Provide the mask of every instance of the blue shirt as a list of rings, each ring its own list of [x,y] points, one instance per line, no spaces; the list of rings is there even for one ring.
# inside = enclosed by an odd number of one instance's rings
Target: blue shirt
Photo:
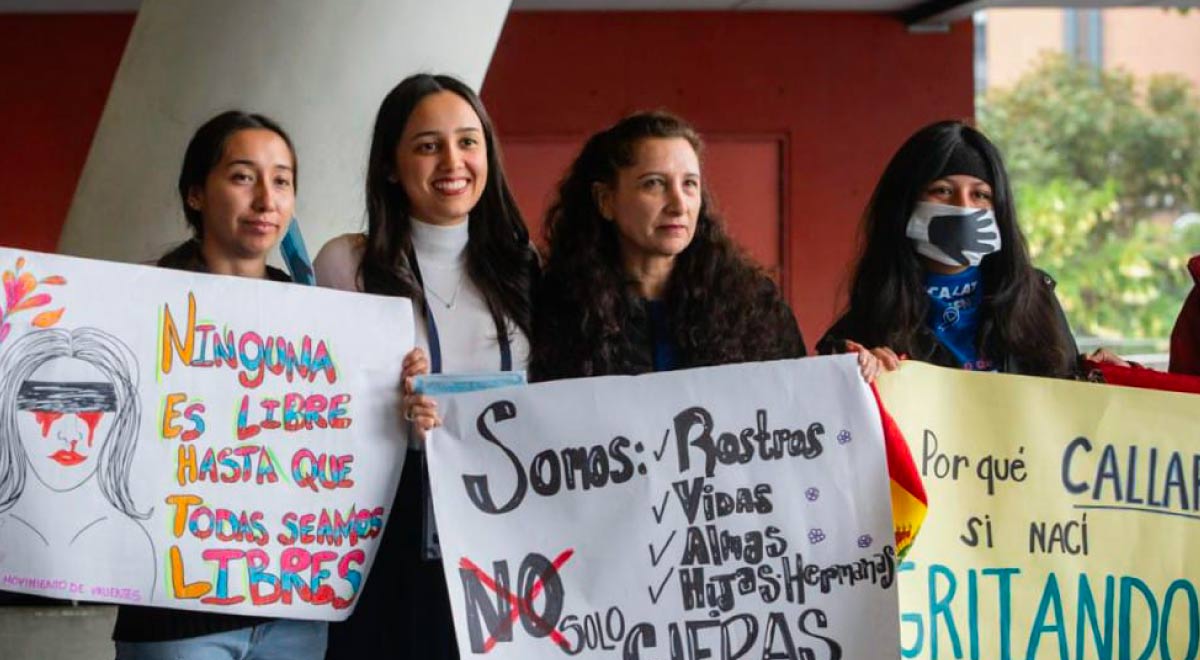
[[[672,341],[667,316],[667,308],[665,302],[660,300],[646,300],[646,307],[650,321],[653,346],[654,372],[673,371],[677,366],[677,360],[675,347]]]
[[[982,275],[978,267],[969,267],[960,273],[951,275],[925,272],[925,286],[930,302],[926,323],[937,339],[942,344],[952,353],[963,368],[970,370],[993,370],[992,361],[980,355],[976,344],[980,319],[980,309],[983,297],[982,284]]]

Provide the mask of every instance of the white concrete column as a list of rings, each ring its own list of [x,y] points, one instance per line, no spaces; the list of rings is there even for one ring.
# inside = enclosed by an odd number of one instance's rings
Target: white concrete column
[[[333,235],[364,228],[364,177],[372,124],[382,98],[402,78],[416,72],[449,73],[479,89],[511,3],[505,0],[144,0],[103,113],[59,243],[62,253],[122,261],[150,261],[188,235],[175,187],[186,144],[197,127],[216,113],[233,108],[265,114],[279,121],[295,142],[300,173],[296,211],[312,254]]]

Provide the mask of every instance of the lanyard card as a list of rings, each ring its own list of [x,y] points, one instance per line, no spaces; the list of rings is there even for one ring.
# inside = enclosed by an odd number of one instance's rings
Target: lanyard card
[[[456,394],[503,387],[527,384],[525,371],[501,371],[499,372],[487,372],[448,374],[429,374],[414,377],[414,393],[436,396],[450,394]]]

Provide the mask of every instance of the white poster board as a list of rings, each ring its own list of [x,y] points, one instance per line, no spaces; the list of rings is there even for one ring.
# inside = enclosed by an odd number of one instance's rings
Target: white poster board
[[[816,660],[895,657],[899,642],[893,531],[880,413],[851,356],[708,368],[642,376],[574,380],[456,395],[442,401],[445,425],[428,442],[432,490],[460,653],[505,658],[559,658],[565,655],[624,658],[809,658]]]
[[[395,411],[402,357],[413,345],[413,319],[409,301],[272,282],[124,265],[0,248],[0,584],[0,589],[63,598],[295,618],[341,620],[350,613],[371,565],[402,466],[405,442]]]

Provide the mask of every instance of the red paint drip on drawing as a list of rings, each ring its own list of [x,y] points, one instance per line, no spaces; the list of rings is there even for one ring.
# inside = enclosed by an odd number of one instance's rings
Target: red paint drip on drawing
[[[47,438],[51,427],[64,413],[49,411],[34,410],[35,419],[41,429],[42,438]]]
[[[88,411],[76,413],[77,417],[85,423],[88,429],[87,443],[89,448],[93,445],[95,431],[104,414],[104,411]]]

